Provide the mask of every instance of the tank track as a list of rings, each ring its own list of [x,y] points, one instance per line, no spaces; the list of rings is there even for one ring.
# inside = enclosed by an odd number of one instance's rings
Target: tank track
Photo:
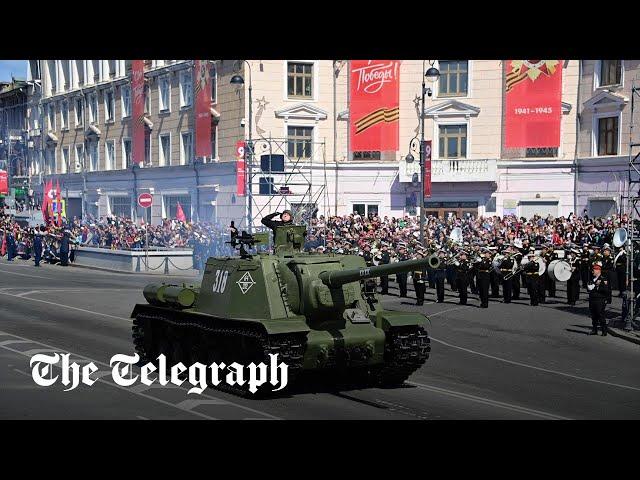
[[[228,364],[235,361],[246,364],[253,362],[263,362],[268,365],[270,361],[269,354],[278,354],[278,362],[284,362],[288,367],[288,384],[284,392],[291,387],[302,370],[303,358],[306,345],[306,333],[296,333],[269,335],[263,330],[252,325],[246,327],[232,326],[214,326],[204,320],[175,320],[159,314],[142,313],[133,318],[132,335],[136,353],[141,357],[140,364],[157,363],[157,357],[160,352],[166,355],[170,365],[181,361],[187,365],[198,361],[207,365],[214,362],[224,362]],[[216,389],[244,397],[260,397],[269,394],[273,386],[266,383],[254,394],[250,393],[246,384],[242,387],[228,385],[226,382],[221,382]],[[229,351],[235,347],[234,352]]]
[[[375,385],[383,387],[400,386],[417,370],[425,363],[429,356],[431,349],[429,336],[424,328],[419,326],[409,326],[407,327],[396,327],[387,332],[387,340],[385,346],[385,362],[383,366],[372,371],[372,379]]]

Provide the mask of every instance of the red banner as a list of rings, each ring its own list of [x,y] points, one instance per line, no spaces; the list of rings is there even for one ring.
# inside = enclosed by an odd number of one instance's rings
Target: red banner
[[[562,70],[562,60],[508,60],[506,64],[506,83],[505,146],[509,148],[522,148],[559,147],[560,141]]]
[[[2,194],[6,195],[9,193],[8,182],[8,174],[5,170],[0,170],[0,194]]]
[[[246,178],[245,167],[246,167],[245,160],[245,141],[238,141],[236,144],[236,148],[237,170],[236,174],[237,182],[237,195],[246,195]]]
[[[204,60],[195,60],[194,69],[194,76],[195,112],[195,157],[212,157],[212,151],[211,136],[212,134],[211,95],[210,74],[208,61]]]
[[[425,198],[431,198],[431,175],[432,141],[428,140],[423,143],[424,174],[423,183],[423,190]]]
[[[350,65],[350,104],[349,111],[350,133],[350,152],[369,151],[397,151],[399,147],[399,81],[400,61],[392,60],[351,60]]]
[[[132,138],[132,162],[140,164],[144,162],[145,154],[145,135],[144,112],[145,107],[144,90],[144,60],[132,60],[132,78],[131,82],[132,98],[131,134]]]

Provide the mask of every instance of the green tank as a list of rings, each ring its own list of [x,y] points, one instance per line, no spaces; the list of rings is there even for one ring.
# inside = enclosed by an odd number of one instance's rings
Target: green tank
[[[368,267],[361,256],[302,252],[306,231],[305,225],[284,225],[274,226],[274,253],[249,254],[245,248],[260,242],[245,232],[230,243],[241,250],[238,257],[212,257],[208,259],[200,286],[153,284],[145,286],[144,296],[149,304],[137,304],[132,313],[134,346],[143,363],[154,362],[161,352],[166,356],[168,364],[180,362],[189,365],[197,361],[208,365],[215,362],[248,364],[252,362],[269,364],[269,353],[278,353],[278,360],[288,364],[290,386],[300,372],[327,370],[341,375],[345,374],[359,385],[399,386],[429,358],[430,342],[425,326],[428,318],[418,313],[385,310],[377,298],[374,286],[367,279],[428,266],[429,258]],[[225,386],[225,390],[246,395],[246,390]]]

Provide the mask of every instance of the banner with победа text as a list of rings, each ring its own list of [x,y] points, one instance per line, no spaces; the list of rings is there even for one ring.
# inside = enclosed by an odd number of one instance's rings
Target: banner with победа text
[[[399,147],[399,85],[400,61],[394,60],[350,60],[350,99],[349,112],[350,134],[350,152],[375,151],[397,151]]]
[[[507,60],[506,65],[505,92],[505,147],[510,148],[529,148],[558,147],[560,142],[561,105],[562,83],[562,60]]]

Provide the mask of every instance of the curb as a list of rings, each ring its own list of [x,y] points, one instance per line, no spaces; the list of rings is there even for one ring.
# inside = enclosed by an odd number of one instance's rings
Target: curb
[[[630,335],[622,330],[608,326],[607,327],[607,332],[613,336],[617,337],[636,344],[640,345],[640,337],[636,337],[635,335]]]
[[[185,277],[200,278],[200,274],[196,275],[189,275],[167,274],[155,274],[142,271],[140,272],[118,270],[92,266],[75,264],[70,263],[69,266],[76,268],[82,268],[91,270],[95,270],[108,272],[132,275],[146,275],[156,277],[179,277],[183,278]]]

